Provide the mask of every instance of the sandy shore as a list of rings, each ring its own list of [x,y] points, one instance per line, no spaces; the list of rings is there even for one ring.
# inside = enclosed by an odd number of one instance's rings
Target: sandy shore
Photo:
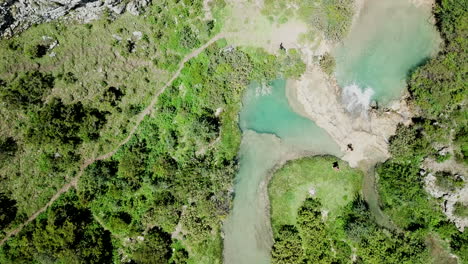
[[[366,169],[376,163],[381,162],[389,158],[388,147],[388,140],[395,132],[398,123],[409,123],[413,115],[407,105],[405,100],[396,101],[391,104],[390,111],[385,112],[372,110],[360,115],[349,113],[346,109],[342,101],[341,89],[336,83],[335,79],[326,75],[317,64],[317,57],[333,49],[333,45],[325,41],[317,43],[311,43],[307,44],[295,43],[291,45],[299,49],[307,66],[306,71],[299,80],[288,80],[286,91],[289,102],[295,111],[312,120],[329,134],[339,145],[345,155],[341,158],[354,167],[360,166]],[[368,0],[355,0],[355,15],[352,21],[353,27],[356,23],[361,13],[366,11]],[[423,0],[426,5],[434,0]],[[347,145],[352,145],[352,152]]]
[[[312,58],[332,49],[332,47],[323,41],[321,49],[313,49],[309,46],[301,46],[300,49],[303,55],[303,59],[307,65],[306,73],[297,80],[291,80],[287,81],[286,93],[289,103],[295,111],[312,120],[329,134],[338,144],[345,155],[341,158],[349,163],[351,167],[357,167],[369,172],[378,162],[382,162],[391,157],[388,151],[388,142],[390,137],[395,134],[396,127],[399,123],[410,124],[413,114],[404,97],[389,104],[390,110],[385,112],[372,110],[360,115],[352,114],[347,111],[342,101],[341,89],[336,83],[335,79],[326,75]],[[428,172],[425,176],[425,188],[432,196],[444,200],[441,204],[443,211],[452,222],[461,230],[468,226],[468,219],[457,216],[454,212],[456,202],[467,204],[468,198],[468,186],[453,192],[442,191],[435,183],[435,176]],[[439,163],[427,159],[422,166],[433,172],[440,171],[450,171],[454,174],[466,175],[466,169],[457,165],[451,160]],[[364,183],[363,190],[371,201],[377,201],[378,197],[375,190],[374,179],[369,178]],[[434,0],[409,0],[416,6],[422,8],[431,8],[434,4]],[[365,12],[367,0],[356,0],[356,15],[353,21],[353,25],[361,11]],[[381,214],[378,203],[373,205],[376,212]],[[352,145],[353,151],[348,148],[348,144]],[[389,221],[382,217],[382,221]]]
[[[376,111],[370,111],[365,115],[357,115],[348,113],[341,101],[341,95],[340,88],[336,85],[334,81],[324,74],[318,66],[313,64],[308,64],[306,73],[298,80],[292,80],[287,82],[287,96],[290,104],[294,110],[314,121],[317,125],[321,127],[339,144],[341,149],[345,154],[342,159],[349,162],[351,166],[356,167],[362,162],[369,163],[374,163],[386,160],[389,156],[388,151],[388,140],[390,136],[394,134],[397,124],[401,122],[408,123],[412,115],[404,101],[393,104],[393,110],[384,113],[380,113]],[[352,145],[353,151],[349,150],[348,144]]]
[[[339,144],[344,155],[343,159],[349,162],[351,166],[356,167],[360,164],[373,164],[377,162],[386,160],[389,156],[387,146],[388,138],[394,134],[397,124],[401,122],[408,122],[411,115],[403,101],[395,104],[394,111],[383,113],[371,112],[364,116],[354,116],[347,112],[341,101],[341,89],[335,84],[334,80],[325,75],[317,65],[317,57],[333,49],[332,44],[326,41],[318,31],[313,41],[301,41],[301,35],[307,32],[307,27],[302,21],[292,20],[280,25],[273,25],[260,15],[261,1],[252,2],[232,0],[231,20],[226,22],[224,30],[228,31],[232,37],[227,40],[235,45],[260,46],[272,53],[277,53],[281,42],[286,49],[295,48],[301,51],[303,59],[307,66],[306,73],[298,80],[288,81],[287,88],[288,100],[295,111],[312,120],[321,127]],[[361,11],[365,11],[367,0],[357,0],[355,4],[356,14],[352,21],[354,25]],[[348,144],[352,145],[354,151],[348,151]]]

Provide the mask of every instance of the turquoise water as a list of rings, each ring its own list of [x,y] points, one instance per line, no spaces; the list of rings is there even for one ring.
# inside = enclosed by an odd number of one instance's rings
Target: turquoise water
[[[277,164],[292,157],[291,153],[326,154],[341,156],[339,148],[326,132],[318,127],[311,121],[295,113],[289,105],[286,97],[284,80],[276,80],[267,85],[253,84],[249,86],[245,94],[239,124],[243,132],[243,137],[239,155],[240,165],[235,184],[235,195],[232,212],[223,226],[224,236],[224,263],[229,264],[269,264],[272,239],[268,208],[268,200],[266,191],[269,175]],[[409,71],[422,62],[437,50],[439,39],[434,27],[429,22],[431,8],[417,8],[407,0],[368,0],[361,14],[347,39],[333,51],[337,63],[336,76],[339,84],[346,91],[342,94],[352,98],[344,101],[352,110],[361,106],[365,108],[371,98],[384,103],[399,97],[405,88],[405,80]]]
[[[240,168],[236,177],[234,202],[232,211],[224,225],[224,263],[229,264],[261,264],[270,262],[270,252],[272,244],[272,238],[268,210],[268,202],[266,190],[268,175],[275,166],[289,154],[294,152],[323,153],[341,156],[339,148],[326,132],[317,126],[311,121],[295,113],[289,105],[285,93],[285,80],[276,80],[270,83],[270,88],[263,88],[258,84],[251,84],[244,95],[243,108],[240,114],[240,126],[243,132],[243,138],[239,154]]]
[[[374,92],[372,98],[384,103],[390,100],[399,98],[405,89],[405,81],[409,72],[437,51],[440,40],[438,32],[431,22],[431,12],[430,7],[417,7],[408,0],[381,0],[377,1],[366,1],[360,16],[349,35],[342,44],[335,49],[334,54],[337,63],[336,74],[339,85],[344,88],[356,83],[361,89],[371,88]]]
[[[273,134],[279,137],[286,143],[300,150],[308,151],[313,150],[325,150],[330,148],[330,152],[338,151],[338,146],[331,146],[329,142],[334,142],[324,130],[320,128],[310,120],[300,115],[293,111],[288,102],[285,91],[286,81],[279,79],[270,83],[267,88],[263,88],[258,84],[252,84],[246,92],[243,102],[243,108],[240,114],[240,126],[243,131],[252,130],[258,133],[264,133]]]

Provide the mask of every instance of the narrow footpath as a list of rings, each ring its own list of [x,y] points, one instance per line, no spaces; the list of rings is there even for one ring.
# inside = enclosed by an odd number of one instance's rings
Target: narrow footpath
[[[150,103],[138,116],[135,124],[126,138],[118,144],[116,148],[109,152],[94,158],[86,160],[80,167],[79,171],[75,177],[56,192],[49,201],[49,202],[29,217],[25,222],[21,224],[15,229],[7,233],[5,237],[0,242],[0,247],[11,237],[19,233],[24,227],[35,219],[49,207],[64,193],[68,191],[72,187],[76,189],[80,178],[86,168],[96,161],[108,159],[113,155],[124,145],[129,141],[136,132],[143,119],[152,112],[157,102],[159,97],[179,76],[186,63],[191,59],[197,56],[209,46],[218,40],[225,37],[225,34],[221,33],[216,35],[203,45],[184,57],[184,59],[180,62],[177,70],[161,89],[156,93]]]

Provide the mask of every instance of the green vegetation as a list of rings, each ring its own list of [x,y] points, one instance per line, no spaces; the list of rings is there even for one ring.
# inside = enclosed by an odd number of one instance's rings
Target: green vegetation
[[[94,219],[90,211],[79,203],[74,190],[64,195],[45,212],[43,213],[30,224],[23,229],[16,239],[8,241],[0,250],[0,262],[5,263],[31,263],[36,262],[59,263],[110,263],[112,257],[113,245],[110,233],[102,228]]]
[[[366,203],[358,198],[347,207],[344,216],[345,230],[347,235],[350,240],[351,245],[357,248],[356,253],[358,257],[358,262],[365,263],[428,263],[428,251],[422,239],[410,232],[402,232],[396,233],[378,226],[374,221]]]
[[[0,107],[0,145],[0,163],[2,167],[0,171],[1,192],[17,204],[17,216],[7,229],[13,228],[44,205],[56,191],[76,174],[83,161],[111,151],[127,136],[137,116],[148,104],[152,97],[164,84],[183,56],[200,43],[204,43],[215,33],[214,28],[206,26],[213,21],[203,21],[199,15],[203,13],[201,2],[160,1],[148,8],[144,16],[138,17],[126,14],[114,19],[106,17],[87,25],[64,24],[57,22],[38,25],[13,38],[0,41],[0,104],[5,107]],[[192,36],[184,36],[190,32],[198,32],[196,40]],[[178,24],[173,21],[176,13],[179,20]],[[185,43],[177,42],[183,37]]]
[[[327,39],[334,41],[340,41],[347,33],[350,27],[353,14],[353,5],[354,1],[350,0],[315,0],[311,1],[303,0],[266,0],[264,8],[262,12],[271,19],[279,23],[284,23],[290,18],[296,16],[296,15],[310,26],[324,33]]]
[[[453,0],[444,0],[435,8],[435,13],[442,36],[445,41],[442,51],[435,57],[422,66],[416,69],[411,76],[409,83],[409,90],[412,96],[412,102],[421,109],[421,118],[437,129],[423,129],[422,134],[427,142],[447,144],[448,141],[454,149],[455,158],[459,161],[468,162],[467,127],[467,117],[468,113],[464,105],[467,99],[467,86],[466,77],[468,66],[468,59],[466,51],[468,44],[467,36],[468,28],[468,7],[459,1]],[[440,133],[441,130],[451,132]]]
[[[28,108],[33,107],[37,105],[42,105],[43,99],[50,91],[54,85],[54,77],[49,74],[44,74],[36,70],[29,72],[21,73],[21,75],[17,77],[7,85],[3,82],[1,93],[1,97],[4,102],[8,104],[12,108],[19,106],[24,108]]]
[[[465,185],[465,183],[462,178],[456,175],[452,175],[451,173],[443,171],[439,171],[435,173],[436,181],[437,186],[441,188],[442,190],[447,191],[454,191],[461,188]]]
[[[171,77],[184,57],[214,36],[221,26],[213,20],[203,21],[203,1],[162,0],[154,2],[142,16],[123,15],[115,19],[110,14],[88,25],[71,25],[55,22],[36,26],[13,38],[0,41],[0,215],[1,237],[18,226],[45,205],[62,186],[75,178],[84,162],[117,150],[112,157],[94,162],[84,170],[76,188],[64,194],[46,210],[0,248],[0,263],[220,263],[222,259],[221,225],[231,206],[233,178],[237,168],[237,153],[241,137],[237,122],[242,92],[250,82],[271,80],[278,77],[297,78],[306,70],[297,50],[282,51],[276,57],[259,49],[226,47],[226,41],[220,40],[186,63],[178,78],[161,94],[151,115],[145,117],[128,143],[118,148],[134,126],[138,116]],[[333,157],[308,158],[289,163],[277,172],[269,187],[275,243],[272,254],[274,263],[349,263],[355,248],[356,262],[373,263],[426,263],[429,257],[424,241],[429,236],[438,235],[463,262],[468,264],[468,231],[460,232],[450,223],[424,191],[420,169],[423,159],[430,157],[442,162],[453,159],[464,164],[468,162],[466,91],[467,7],[454,0],[442,0],[435,11],[442,34],[446,41],[442,52],[412,73],[408,86],[414,103],[422,112],[410,127],[400,126],[390,141],[391,159],[378,167],[378,187],[384,212],[392,218],[397,230],[387,230],[376,225],[365,203],[357,196],[363,174]],[[280,24],[293,14],[322,31],[329,40],[338,41],[346,35],[352,14],[352,0],[280,1],[266,0],[264,11]],[[436,172],[437,184],[448,191],[459,188],[465,183],[451,174]],[[319,62],[324,71],[331,75],[335,64],[331,56],[327,55]],[[467,217],[467,205],[456,203],[455,214]],[[440,145],[454,151],[446,156],[439,155]],[[341,169],[337,171],[330,165],[336,161]],[[287,3],[296,4],[297,11],[287,7]],[[317,198],[306,198],[312,189]],[[221,7],[224,1],[215,1],[214,6]]]
[[[352,169],[344,162],[338,161],[339,170],[333,169],[333,163],[338,159],[326,156],[307,158],[289,162],[274,174],[269,186],[272,225],[275,241],[272,252],[272,263],[352,263],[352,251],[356,254],[356,262],[361,263],[426,263],[428,258],[428,250],[420,237],[414,236],[409,232],[397,233],[379,226],[375,222],[367,204],[360,198],[358,192],[360,185],[362,174],[359,170]],[[310,197],[309,190],[314,190],[314,198]]]
[[[283,225],[295,225],[297,218],[297,213],[298,209],[311,191],[322,203],[324,208],[329,212],[328,217],[333,218],[337,217],[342,207],[349,203],[358,192],[361,186],[362,174],[360,171],[350,168],[348,164],[334,157],[328,156],[316,156],[318,157],[305,158],[289,162],[275,173],[269,184],[268,190],[271,207],[271,218],[273,229],[276,230]],[[333,162],[338,162],[339,170],[333,168]]]
[[[230,206],[229,192],[236,169],[236,157],[240,141],[240,132],[237,125],[237,114],[239,110],[242,91],[253,78],[263,80],[271,79],[277,74],[270,67],[281,64],[282,59],[273,57],[259,50],[242,51],[237,49],[229,50],[224,49],[225,41],[220,41],[207,49],[195,59],[189,61],[179,77],[161,96],[156,107],[158,114],[154,117],[145,119],[135,137],[113,156],[111,160],[97,162],[88,168],[80,181],[78,190],[81,201],[89,206],[101,224],[118,237],[131,237],[135,239],[151,226],[160,228],[163,232],[172,233],[178,224],[181,234],[179,244],[187,250],[190,263],[216,263],[221,261],[222,249],[222,240],[220,236],[221,222],[229,212]],[[215,111],[220,108],[225,109],[220,116],[215,116]],[[218,140],[216,144],[208,146]]]
[[[349,202],[346,206],[341,208],[339,218],[333,219],[324,216],[325,211],[319,199],[307,198],[299,209],[297,223],[293,225],[282,225],[275,234],[275,241],[272,252],[272,263],[377,263],[428,263],[428,251],[423,241],[415,236],[408,232],[400,233],[395,233],[378,226],[374,221],[366,203],[358,197],[353,201]],[[353,262],[352,251],[355,255]]]
[[[186,63],[178,78],[160,95],[151,116],[146,116],[131,139],[108,159],[96,161],[86,168],[75,191],[66,193],[45,212],[0,248],[0,263],[34,262],[83,263],[135,262],[140,263],[220,263],[222,256],[221,224],[230,209],[232,182],[237,166],[236,158],[241,137],[237,122],[243,90],[252,81],[272,80],[280,76],[297,77],[306,69],[298,52],[292,49],[275,57],[260,49],[226,47],[226,40],[220,40]],[[82,163],[116,149],[132,128],[137,117],[172,74],[184,56],[210,39],[219,27],[213,22],[200,19],[202,1],[161,1],[150,6],[143,17],[124,15],[114,20],[110,15],[87,25],[46,24],[31,28],[18,37],[0,42],[0,99],[5,108],[1,108],[0,134],[1,196],[0,224],[3,236],[47,203],[59,188],[76,176]],[[36,53],[31,47],[46,48]],[[61,44],[50,49],[55,41]]]
[[[454,214],[461,217],[465,218],[468,217],[468,205],[464,204],[460,202],[456,202],[454,206]]]
[[[403,232],[411,232],[411,236],[420,239],[426,239],[433,236],[438,236],[449,242],[449,250],[460,258],[461,263],[468,263],[466,231],[463,233],[457,230],[454,225],[446,220],[446,216],[442,212],[440,202],[429,196],[424,189],[424,174],[420,172],[424,160],[430,158],[436,162],[453,162],[464,167],[467,163],[466,148],[467,112],[464,106],[467,98],[466,79],[467,62],[466,51],[468,44],[466,33],[468,29],[468,7],[455,0],[444,0],[437,4],[435,13],[439,28],[445,42],[440,53],[415,70],[409,78],[409,90],[411,94],[411,102],[419,109],[420,116],[413,119],[413,124],[409,126],[399,126],[395,135],[390,140],[390,152],[393,157],[377,168],[378,180],[378,187],[383,211],[390,216],[397,228]],[[462,178],[443,171],[432,171],[436,178],[436,183],[438,187],[447,192],[453,192],[464,186],[464,182]],[[455,213],[462,217],[466,216],[466,207],[460,203],[456,203]],[[451,150],[441,155],[441,150]]]
[[[321,202],[317,199],[307,198],[297,212],[297,227],[290,225],[282,226],[278,231],[272,251],[272,255],[273,263],[345,263],[350,261],[351,249],[347,244],[335,238],[329,230],[323,218],[321,210]]]
[[[423,228],[432,228],[436,226],[445,219],[435,200],[428,199],[428,195],[423,188],[423,177],[419,172],[419,168],[411,164],[398,162],[391,160],[383,164],[377,168],[378,180],[378,186],[383,207],[384,212],[389,215],[396,225],[401,228],[413,231]]]
[[[17,210],[15,201],[10,199],[5,195],[2,193],[0,193],[0,227],[2,230],[10,224],[16,216]]]
[[[326,74],[330,75],[334,72],[336,63],[334,57],[329,53],[325,53],[322,57],[319,62],[320,66],[322,69]]]

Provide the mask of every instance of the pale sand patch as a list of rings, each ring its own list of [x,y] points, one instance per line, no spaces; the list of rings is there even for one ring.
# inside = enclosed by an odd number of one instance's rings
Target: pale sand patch
[[[367,0],[355,0],[354,3],[354,11],[355,13],[352,19],[351,28],[354,27],[355,24],[360,16],[361,13]]]
[[[311,119],[319,126],[326,130],[329,135],[339,144],[341,149],[346,154],[341,158],[348,162],[353,167],[357,167],[360,162],[373,163],[386,160],[389,156],[387,143],[390,136],[394,134],[397,124],[401,122],[409,122],[411,115],[404,102],[395,105],[395,110],[384,113],[379,113],[375,111],[370,111],[366,117],[361,115],[353,115],[347,112],[341,101],[341,92],[339,87],[328,77],[323,73],[319,67],[313,64],[308,64],[306,73],[298,80],[290,80],[287,84],[287,96],[290,103],[294,110]],[[353,151],[349,151],[347,145],[352,143]]]
[[[280,49],[280,43],[287,49],[292,48],[298,48],[301,36],[308,33],[308,26],[303,22],[292,18],[287,22],[283,24],[276,24],[260,13],[264,3],[260,0],[252,2],[250,1],[234,0],[229,2],[229,6],[226,10],[226,20],[222,31],[228,33],[226,38],[231,45],[260,47],[273,54],[277,53]]]
[[[411,3],[417,7],[431,7],[435,4],[435,0],[407,0]]]
[[[213,16],[211,11],[210,4],[212,0],[204,0],[203,3],[203,10],[205,14],[204,20],[205,18],[205,20],[209,20],[213,19]]]
[[[388,150],[388,140],[395,132],[398,122],[409,124],[413,115],[404,99],[392,102],[389,107],[390,111],[384,112],[371,110],[366,114],[358,116],[348,112],[342,102],[341,90],[336,83],[335,79],[327,76],[317,64],[317,57],[333,49],[332,44],[320,40],[318,47],[312,44],[302,45],[296,42],[293,46],[299,48],[303,59],[307,66],[306,72],[299,80],[288,80],[286,91],[288,99],[293,109],[302,115],[309,118],[322,128],[338,143],[345,154],[342,159],[350,163],[351,167],[356,167],[360,164],[366,164],[366,167],[384,161],[390,157]],[[355,0],[355,15],[352,22],[352,28],[362,12],[366,12],[367,5],[371,0]],[[352,144],[353,151],[348,150],[348,144]],[[433,2],[433,0],[420,0],[426,2]]]

